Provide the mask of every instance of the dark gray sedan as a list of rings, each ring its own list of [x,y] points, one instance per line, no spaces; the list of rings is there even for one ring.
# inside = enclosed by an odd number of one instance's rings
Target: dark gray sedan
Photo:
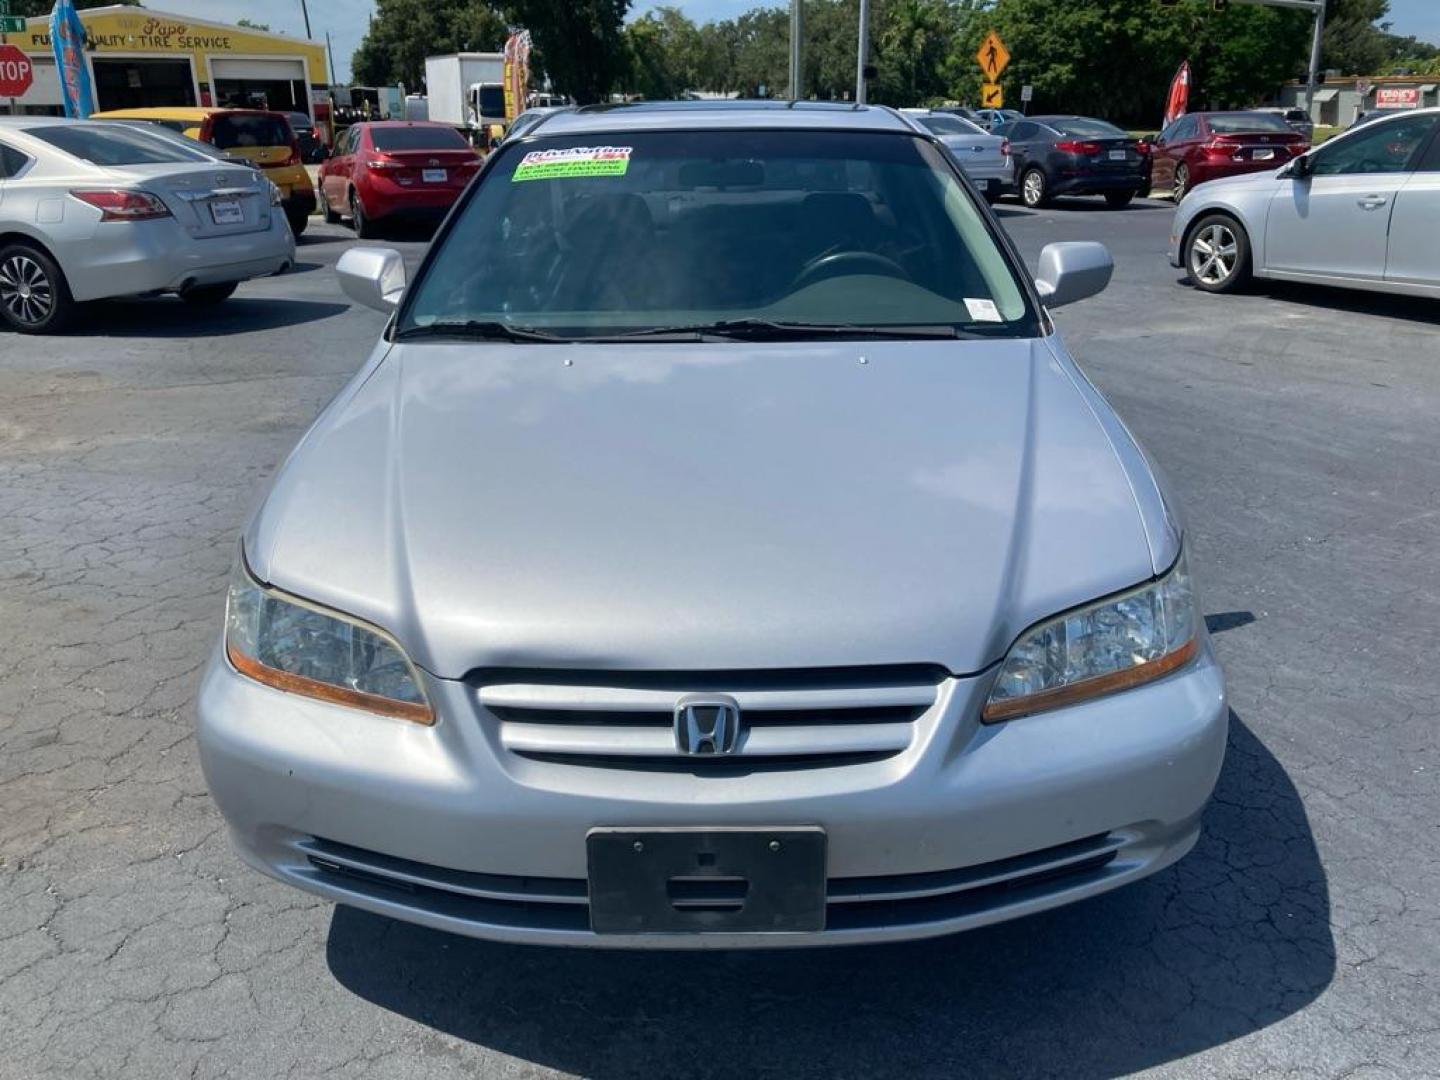
[[[1149,145],[1104,120],[1077,116],[1035,116],[1002,126],[994,133],[1008,138],[1020,198],[1027,207],[1042,207],[1060,195],[1103,195],[1110,206],[1118,208],[1127,205],[1135,196],[1149,194],[1151,161]]]

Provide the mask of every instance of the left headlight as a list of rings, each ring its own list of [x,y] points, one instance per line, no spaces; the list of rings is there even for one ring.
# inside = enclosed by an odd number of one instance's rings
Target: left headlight
[[[1137,686],[1176,670],[1194,657],[1199,647],[1196,600],[1183,553],[1163,577],[1120,595],[1066,613],[1028,630],[1014,643],[1001,666],[982,713],[982,720],[995,722],[1074,703]]]
[[[243,675],[278,689],[375,713],[428,725],[434,723],[434,714],[425,698],[416,671],[398,643],[379,628],[263,587],[251,578],[242,559],[238,560],[228,593],[225,634],[226,653],[231,664]]]

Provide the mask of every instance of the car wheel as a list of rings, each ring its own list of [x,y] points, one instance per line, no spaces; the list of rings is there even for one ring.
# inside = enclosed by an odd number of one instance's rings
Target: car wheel
[[[356,237],[360,239],[366,239],[373,238],[376,234],[374,223],[367,218],[365,214],[357,192],[352,189],[349,200],[352,224]]]
[[[1110,192],[1105,194],[1105,200],[1108,206],[1113,209],[1119,209],[1128,206],[1133,200],[1135,196],[1134,192],[1126,191],[1124,192]]]
[[[1180,203],[1189,189],[1189,173],[1188,166],[1182,163],[1176,167],[1172,188],[1172,197],[1176,205]]]
[[[62,272],[50,256],[38,248],[25,244],[12,244],[0,250],[0,316],[9,327],[21,333],[32,334],[56,333],[62,331],[72,315],[75,305]]]
[[[1212,214],[1198,221],[1188,235],[1185,248],[1186,264],[1192,284],[1207,292],[1226,293],[1235,291],[1249,280],[1251,272],[1251,256],[1247,235],[1236,219],[1220,214]]]
[[[181,299],[192,306],[203,307],[217,305],[232,296],[238,287],[238,282],[226,283],[195,287],[179,294]]]
[[[298,238],[305,230],[308,224],[309,218],[307,214],[303,214],[298,213],[287,213],[287,219],[293,236]]]
[[[327,198],[322,198],[323,214],[325,223],[330,224],[337,224],[341,222],[342,216],[332,208]]]
[[[1023,174],[1021,182],[1021,199],[1025,206],[1032,208],[1038,208],[1047,205],[1049,201],[1048,183],[1043,171],[1037,167],[1032,167]]]

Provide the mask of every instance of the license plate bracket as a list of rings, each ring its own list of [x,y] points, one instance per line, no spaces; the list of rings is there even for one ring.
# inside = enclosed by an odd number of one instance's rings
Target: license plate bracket
[[[214,223],[218,225],[244,224],[244,213],[240,202],[233,200],[225,200],[223,201],[213,201],[209,203],[210,214]]]
[[[1276,152],[1272,149],[1256,149],[1252,151],[1252,160],[1263,161],[1273,160]]]
[[[1115,161],[1125,161],[1128,157],[1127,151],[1123,150],[1111,150],[1108,155],[1110,160]]]
[[[826,833],[818,826],[790,826],[771,828],[706,829],[702,828],[595,828],[586,835],[591,929],[598,934],[790,933],[823,931],[825,920]]]
[[[446,182],[448,175],[447,169],[442,168],[427,168],[422,170],[422,182],[433,183]]]

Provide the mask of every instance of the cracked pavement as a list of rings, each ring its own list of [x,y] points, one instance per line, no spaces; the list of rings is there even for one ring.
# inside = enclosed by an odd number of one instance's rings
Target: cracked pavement
[[[219,627],[224,583],[242,521],[300,432],[368,352],[383,320],[342,300],[331,269],[350,233],[317,224],[302,243],[297,273],[248,284],[217,312],[192,311],[169,299],[95,306],[74,336],[46,341],[0,334],[0,1051],[0,1077],[537,1077],[541,1076],[1028,1077],[1386,1078],[1440,1076],[1440,682],[1433,659],[1440,601],[1440,309],[1433,303],[1279,287],[1229,299],[1182,289],[1163,255],[1171,212],[1156,202],[1113,213],[1081,200],[1046,212],[1000,211],[1029,260],[1050,240],[1104,239],[1118,258],[1109,292],[1059,314],[1070,347],[1173,479],[1189,518],[1192,563],[1227,672],[1234,711],[1229,756],[1197,850],[1156,877],[1077,906],[931,943],[796,953],[648,954],[561,951],[481,944],[337,908],[259,876],[233,856],[196,762],[191,702],[200,669]]]

